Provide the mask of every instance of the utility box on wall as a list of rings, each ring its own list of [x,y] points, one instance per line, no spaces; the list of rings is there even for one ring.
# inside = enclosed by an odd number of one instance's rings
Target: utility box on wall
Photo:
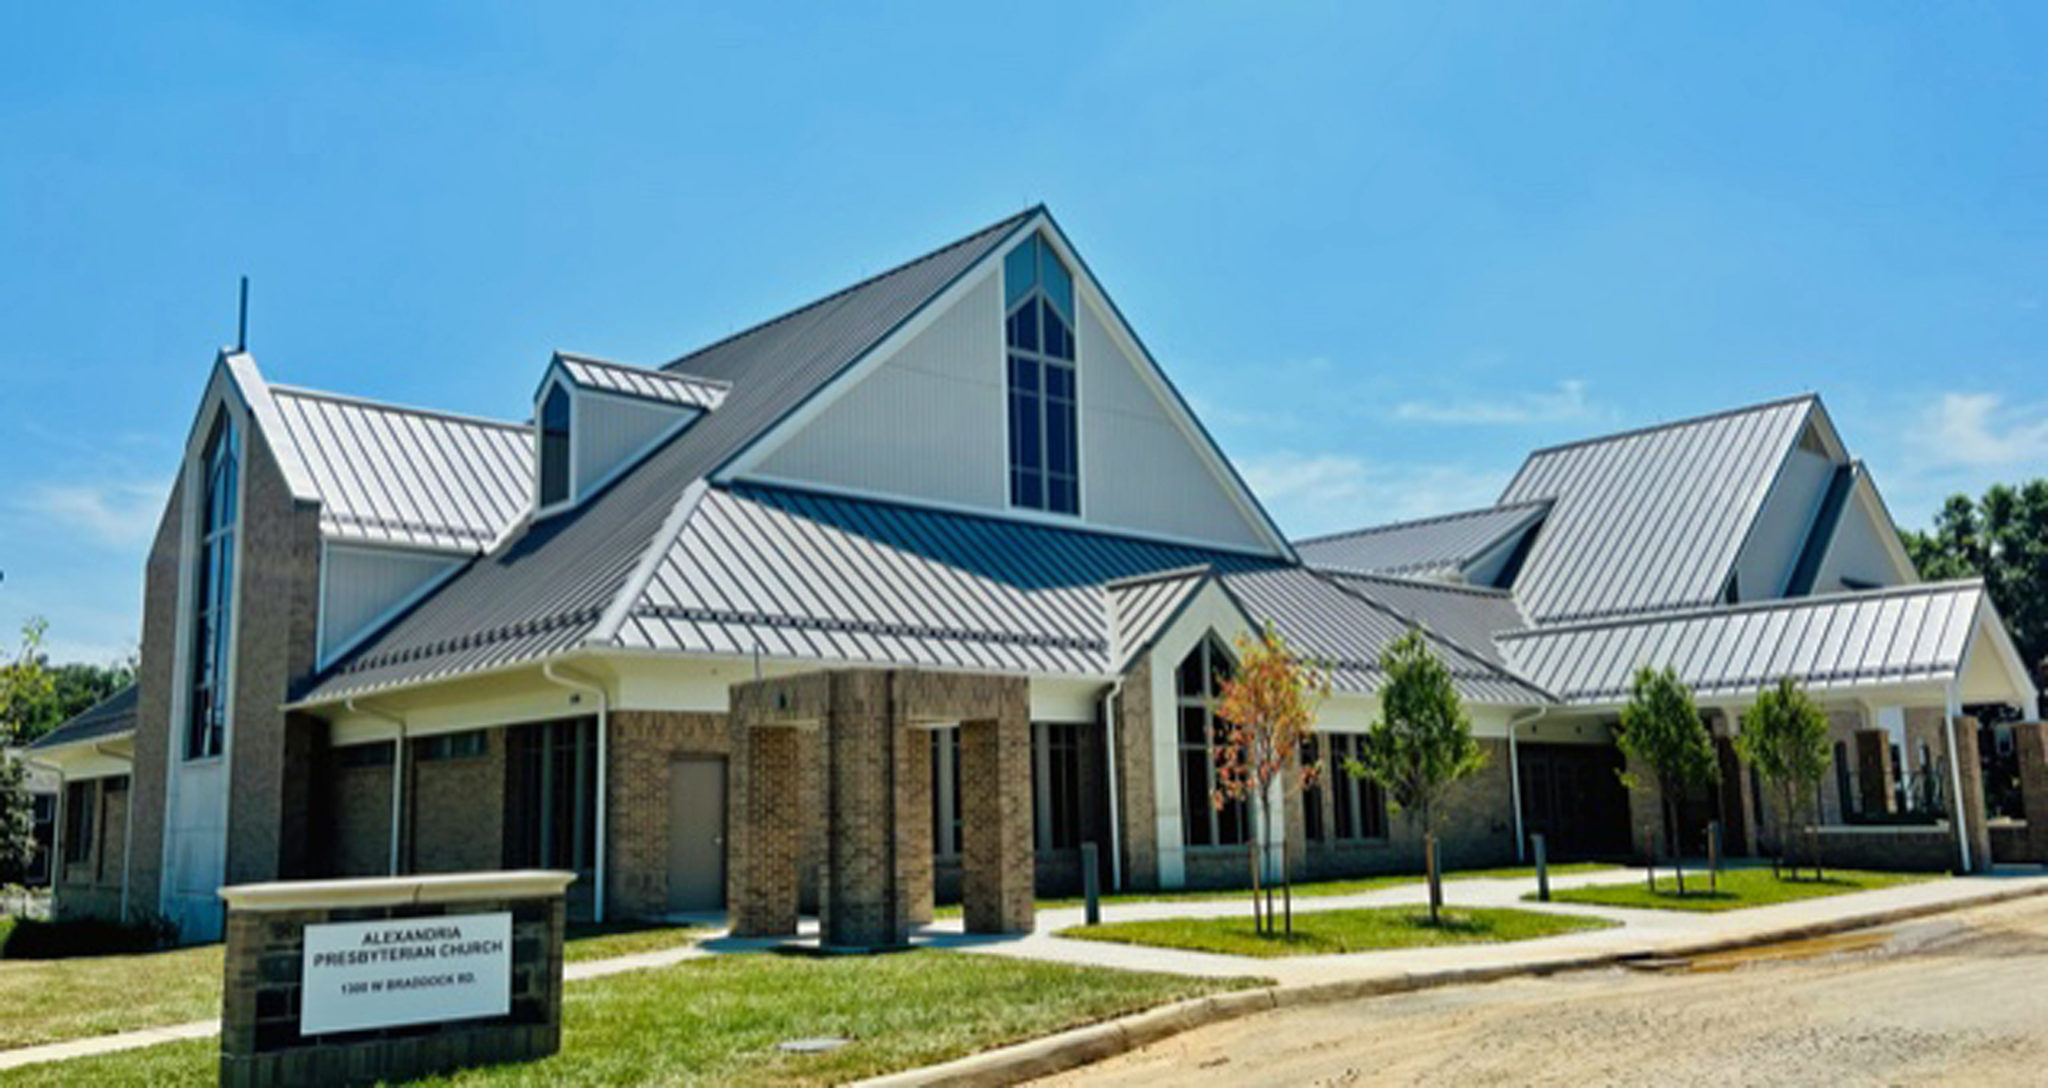
[[[220,890],[227,907],[220,1083],[225,1086],[348,1085],[405,1080],[473,1065],[539,1059],[559,1050],[566,890],[575,874],[548,870],[240,885]]]

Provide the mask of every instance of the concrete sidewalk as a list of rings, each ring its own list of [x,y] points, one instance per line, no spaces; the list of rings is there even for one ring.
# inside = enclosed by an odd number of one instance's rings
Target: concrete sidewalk
[[[1342,1001],[1440,986],[1606,966],[1641,958],[1677,958],[1891,924],[1907,919],[2048,892],[2048,875],[2029,871],[1957,878],[1714,914],[1519,902],[1534,880],[1471,880],[1446,885],[1446,899],[1454,906],[1509,906],[1604,917],[1623,923],[1614,928],[1506,944],[1481,944],[1270,960],[1056,938],[1050,932],[1081,923],[1080,911],[1046,911],[1033,935],[999,941],[965,936],[953,925],[929,927],[920,943],[985,954],[1173,973],[1274,978],[1276,987],[1200,999],[868,1082],[881,1085],[1010,1084],[1096,1061],[1202,1025],[1287,1005]],[[1104,918],[1213,917],[1245,912],[1241,902],[1136,904]],[[1298,911],[1423,903],[1422,889],[1406,887],[1347,897],[1296,902]],[[1640,870],[1554,879],[1553,888],[1643,880]]]

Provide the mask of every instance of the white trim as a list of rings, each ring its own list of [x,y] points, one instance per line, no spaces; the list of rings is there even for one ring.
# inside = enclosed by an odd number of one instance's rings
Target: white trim
[[[814,493],[863,501],[875,502],[1000,521],[1012,521],[1101,536],[1139,540],[1270,559],[1272,552],[1244,546],[1096,523],[1086,523],[1071,515],[1057,514],[1020,507],[992,508],[874,490],[866,490],[764,474],[751,474],[735,483]]]
[[[613,643],[634,608],[655,577],[677,538],[709,489],[707,482],[702,477],[689,485],[667,515],[662,526],[638,559],[624,586],[615,596],[583,644],[587,645]]]

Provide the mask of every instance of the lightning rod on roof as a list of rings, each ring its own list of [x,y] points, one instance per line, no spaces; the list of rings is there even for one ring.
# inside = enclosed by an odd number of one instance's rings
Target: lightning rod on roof
[[[248,313],[249,283],[248,275],[240,276],[237,337],[235,350],[238,354],[246,351],[246,337]]]

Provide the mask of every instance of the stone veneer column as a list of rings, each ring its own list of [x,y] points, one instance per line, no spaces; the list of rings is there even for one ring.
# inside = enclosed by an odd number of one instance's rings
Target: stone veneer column
[[[2048,864],[2048,722],[2025,722],[2012,725],[2026,825],[2025,861]]]
[[[966,930],[973,933],[1029,933],[1034,922],[1034,882],[1030,731],[1027,706],[1020,690],[1004,698],[998,717],[961,724],[964,907]]]
[[[902,946],[908,942],[908,919],[897,862],[898,758],[904,745],[890,695],[891,673],[847,672],[833,673],[831,709],[823,741],[829,753],[825,771],[828,806],[827,855],[821,877],[821,939],[827,947],[882,948]]]
[[[801,729],[791,726],[748,726],[741,715],[735,714],[728,783],[728,903],[733,935],[747,937],[796,935],[798,928],[798,868],[802,848],[803,816],[799,800]]]
[[[1983,779],[1978,747],[1978,722],[1974,717],[1963,715],[1955,718],[1956,764],[1962,771],[1962,787],[1959,807],[1964,831],[1970,845],[1971,871],[1988,871],[1993,863],[1988,824],[1985,811]]]
[[[1123,859],[1123,882],[1126,889],[1153,890],[1159,888],[1156,778],[1154,765],[1151,663],[1147,657],[1125,674],[1111,711],[1116,715],[1115,730],[1118,837]]]
[[[1893,772],[1889,731],[1881,728],[1859,730],[1855,735],[1855,763],[1861,814],[1867,817],[1881,817],[1890,814],[1893,808]]]
[[[894,732],[896,748],[895,770],[897,781],[895,822],[898,894],[907,926],[931,923],[935,915],[935,880],[933,851],[931,733],[899,722]]]

